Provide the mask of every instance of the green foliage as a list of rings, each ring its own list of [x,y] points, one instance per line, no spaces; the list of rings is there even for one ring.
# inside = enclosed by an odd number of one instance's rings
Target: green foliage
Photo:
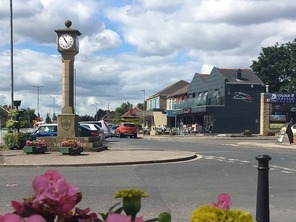
[[[143,110],[144,106],[143,107],[143,103],[138,103],[136,107],[137,107],[142,110]]]
[[[94,121],[95,119],[95,118],[89,115],[85,115],[83,116],[79,116],[79,121]]]
[[[18,121],[11,119],[9,119],[6,123],[6,128],[9,130],[16,128],[16,127],[18,123]]]
[[[107,111],[105,110],[99,109],[96,114],[95,117],[96,120],[102,120],[103,118],[107,113]]]
[[[53,122],[57,121],[57,117],[55,113],[53,113],[52,121],[55,121]]]
[[[9,112],[9,116],[12,117],[6,123],[6,128],[10,129],[9,130],[17,128],[18,126],[21,128],[28,128],[32,126],[32,120],[30,117],[30,112],[33,112],[28,108],[27,110],[23,109],[22,110],[18,110],[14,109]]]
[[[133,105],[127,101],[126,103],[122,103],[120,107],[116,108],[115,113],[116,111],[116,113],[119,117],[123,115],[125,113],[131,108],[133,107]]]
[[[161,222],[171,222],[171,217],[170,213],[166,212],[161,212],[159,215],[158,221]]]
[[[273,46],[262,48],[262,51],[259,56],[257,61],[253,61],[251,68],[266,85],[269,85],[270,92],[290,92],[294,93],[295,90],[294,87],[296,83],[296,43],[287,42],[289,43],[281,44],[277,43]]]
[[[118,209],[114,209],[123,203],[119,202],[110,207],[107,213],[99,213],[103,220],[105,221],[107,218],[111,213],[115,213],[119,214],[123,211],[123,207],[121,205]]]
[[[53,122],[52,121],[49,115],[49,113],[47,113],[45,122],[48,124]]]
[[[18,147],[19,143],[19,133],[15,132],[8,131],[4,136],[3,138],[5,146],[9,149],[14,149],[12,148]]]

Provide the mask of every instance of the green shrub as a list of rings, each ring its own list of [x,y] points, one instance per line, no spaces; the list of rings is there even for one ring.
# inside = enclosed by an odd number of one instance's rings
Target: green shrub
[[[19,143],[19,133],[17,132],[12,132],[10,131],[6,133],[3,138],[5,146],[9,149],[14,149],[12,148],[18,147]]]

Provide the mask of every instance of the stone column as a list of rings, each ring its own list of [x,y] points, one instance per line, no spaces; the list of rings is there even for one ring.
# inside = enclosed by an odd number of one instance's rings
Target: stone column
[[[268,100],[270,96],[270,94],[268,93],[261,93],[260,110],[260,135],[267,135],[269,129],[270,123],[269,115],[270,115],[271,106]]]
[[[63,55],[62,60],[62,113],[70,113],[74,114],[74,72],[73,74],[74,68],[74,56],[72,55]]]
[[[78,117],[74,112],[74,55],[72,54],[66,54],[62,55],[62,112],[58,117],[58,137],[64,137],[73,138],[78,136]]]

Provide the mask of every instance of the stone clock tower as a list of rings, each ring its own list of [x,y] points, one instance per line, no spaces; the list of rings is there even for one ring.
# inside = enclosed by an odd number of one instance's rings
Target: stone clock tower
[[[73,23],[68,19],[65,23],[66,28],[55,30],[57,34],[57,49],[60,53],[62,57],[62,113],[59,115],[57,120],[58,124],[58,137],[69,138],[78,137],[78,117],[75,113],[74,106],[74,61],[75,55],[79,54],[79,42],[78,38],[81,34],[78,30],[70,28]]]

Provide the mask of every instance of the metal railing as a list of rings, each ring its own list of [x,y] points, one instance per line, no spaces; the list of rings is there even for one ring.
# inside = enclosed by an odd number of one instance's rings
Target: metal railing
[[[225,102],[225,101],[224,97],[209,97],[205,98],[201,97],[197,97],[195,98],[191,98],[174,102],[173,103],[172,105],[173,109],[193,108],[196,107],[209,105],[218,106],[223,106]]]

